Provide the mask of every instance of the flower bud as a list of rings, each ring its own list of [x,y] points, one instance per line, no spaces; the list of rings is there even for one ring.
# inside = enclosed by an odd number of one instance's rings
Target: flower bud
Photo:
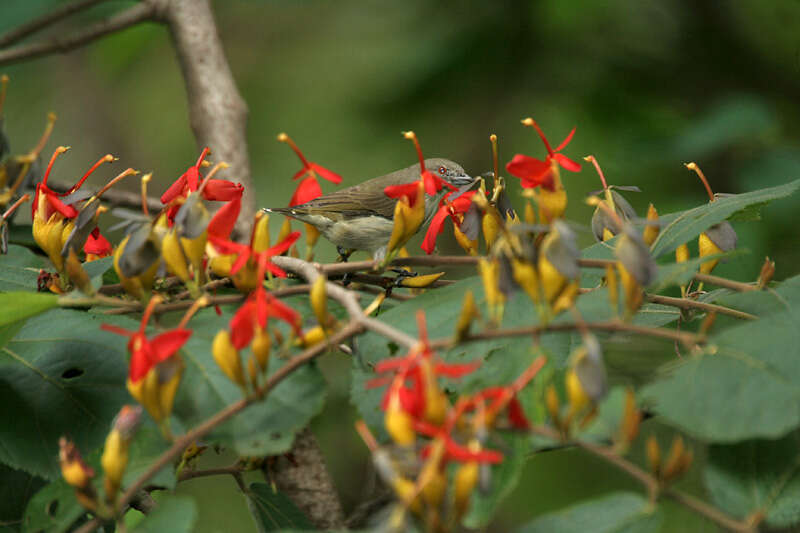
[[[327,337],[325,330],[322,326],[318,325],[305,331],[302,336],[296,339],[295,343],[303,348],[307,348],[325,341]]]
[[[661,465],[661,454],[659,445],[654,435],[650,435],[647,440],[646,445],[646,453],[650,470],[656,477],[659,477]]]
[[[659,225],[657,224],[658,220],[658,214],[656,209],[651,202],[649,205],[646,219],[648,223],[643,232],[643,240],[648,246],[652,246],[658,236],[660,229]]]
[[[191,278],[188,268],[187,257],[183,249],[181,241],[175,228],[167,232],[163,239],[161,244],[162,250],[162,255],[169,271],[178,277],[182,281],[187,283]]]
[[[429,359],[423,359],[420,363],[420,369],[421,373],[424,398],[424,419],[434,425],[441,425],[444,421],[447,411],[450,406],[447,397],[439,385],[436,375]]]
[[[104,482],[107,501],[113,502],[119,489],[128,461],[129,444],[139,424],[142,410],[140,406],[132,407],[127,405],[122,407],[113,424],[112,430],[107,437],[101,459],[101,464],[105,474]]]
[[[766,257],[761,269],[758,279],[757,285],[761,289],[765,288],[772,279],[774,275],[775,269],[775,262],[770,260],[769,257]]]
[[[625,395],[625,402],[620,432],[620,441],[624,443],[626,447],[635,440],[638,434],[642,416],[641,412],[636,407],[635,395],[632,389],[628,388]]]
[[[497,259],[492,259],[480,258],[478,264],[478,268],[483,284],[484,291],[489,308],[489,313],[491,321],[495,324],[499,324],[502,319],[503,307],[505,300],[505,296],[498,287],[499,277],[499,263]]]
[[[673,480],[686,472],[691,464],[693,457],[691,452],[685,449],[684,443],[682,437],[676,436],[673,441],[671,448],[664,465],[661,478],[666,482]]]
[[[561,426],[560,413],[560,400],[557,392],[554,386],[551,384],[546,388],[545,398],[545,402],[548,413],[555,426],[559,427]]]
[[[310,292],[310,303],[319,324],[324,327],[329,323],[327,304],[327,278],[323,275],[319,275],[313,283]]]
[[[271,243],[269,232],[269,215],[263,212],[259,212],[256,216],[252,236],[252,248],[254,252],[260,253],[268,249]]]
[[[487,248],[487,250],[491,250],[492,247],[497,238],[500,228],[499,215],[493,207],[485,211],[481,221],[482,229]],[[478,194],[473,196],[475,198],[483,196]]]
[[[613,315],[619,315],[619,288],[617,271],[615,266],[610,265],[606,267],[606,281],[610,306],[611,306]]]
[[[271,339],[265,328],[258,327],[251,344],[251,349],[255,357],[259,367],[262,372],[267,370],[271,347]]]
[[[409,446],[413,445],[416,439],[416,433],[413,426],[413,420],[410,414],[403,410],[400,400],[399,392],[396,390],[391,391],[389,401],[385,412],[384,423],[387,431],[391,438],[400,446]]]
[[[66,482],[74,488],[86,490],[91,488],[91,479],[95,474],[94,470],[84,462],[79,451],[73,442],[69,440],[65,437],[61,437],[59,441],[59,459],[62,475]]]
[[[704,257],[712,255],[721,254],[735,249],[737,242],[737,234],[729,222],[724,221],[709,228],[698,237],[699,257]],[[703,262],[700,267],[700,272],[704,274],[710,274],[719,262],[719,258]]]
[[[470,327],[474,319],[478,317],[479,313],[475,304],[474,296],[471,290],[468,290],[465,294],[460,314],[456,324],[455,339],[457,341],[463,340],[469,333]]]
[[[399,283],[400,287],[417,288],[424,288],[430,286],[445,274],[445,272],[441,272],[424,275],[420,275],[402,278]]]
[[[541,289],[539,281],[539,276],[534,265],[527,261],[515,258],[511,258],[511,268],[513,277],[517,284],[523,289],[534,304],[539,304],[542,298]]]
[[[233,345],[228,330],[223,329],[218,332],[213,341],[212,346],[212,352],[214,359],[221,369],[228,377],[229,379],[243,388],[246,387],[245,377],[244,376],[239,353]]]
[[[480,469],[480,464],[476,461],[469,461],[459,466],[454,476],[453,483],[455,511],[458,517],[464,516],[469,507],[470,499],[479,479]],[[479,452],[481,448],[480,442],[476,439],[472,439],[468,444],[469,451],[474,452]]]

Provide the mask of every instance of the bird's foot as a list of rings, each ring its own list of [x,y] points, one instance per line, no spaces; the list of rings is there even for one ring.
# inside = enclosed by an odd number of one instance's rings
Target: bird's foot
[[[346,263],[354,251],[354,250],[345,248],[337,245],[337,252],[339,255],[336,262],[342,262]]]
[[[419,275],[419,273],[415,271],[411,271],[400,268],[392,268],[391,271],[398,275],[392,280],[392,287],[400,287],[403,281],[408,278],[415,277]]]

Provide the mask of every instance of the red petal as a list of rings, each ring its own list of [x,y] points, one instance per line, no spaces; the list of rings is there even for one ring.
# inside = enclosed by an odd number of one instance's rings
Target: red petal
[[[241,195],[239,195],[220,208],[214,215],[208,225],[208,235],[210,239],[212,236],[223,239],[227,239],[231,233],[234,227],[240,212],[241,206]]]
[[[554,151],[557,152],[561,151],[564,148],[569,144],[573,137],[576,130],[576,127],[574,127],[567,136],[562,142]]]
[[[189,167],[183,176],[185,177],[187,186],[190,192],[196,191],[198,188],[200,179],[199,174],[199,170],[198,166],[192,166],[194,167]]]
[[[430,224],[421,247],[427,254],[431,254],[434,251],[437,237],[442,231],[444,222],[448,215],[448,210],[446,206],[441,206],[434,216]]]
[[[183,175],[175,181],[160,197],[162,204],[168,204],[177,197],[182,195],[186,186],[186,177],[187,176]]]
[[[282,241],[274,246],[269,248],[263,252],[267,256],[272,256],[279,255],[283,253],[290,248],[292,244],[294,244],[301,235],[300,231],[296,231],[291,233]]]
[[[508,407],[508,414],[511,425],[516,428],[523,429],[528,429],[530,425],[524,413],[524,411],[518,399],[514,396],[510,401]]]
[[[254,334],[254,324],[255,313],[254,304],[248,301],[238,309],[232,318],[229,324],[230,330],[231,342],[236,349],[241,349],[250,344]]]
[[[409,356],[404,356],[402,357],[398,357],[385,359],[376,364],[373,370],[377,373],[381,373],[389,371],[394,371],[408,367],[413,361],[409,361]]]
[[[265,265],[265,271],[269,271],[275,276],[284,278],[287,277],[287,272],[282,269],[273,263],[268,261]]]
[[[548,160],[542,160],[521,154],[516,154],[509,163],[506,164],[506,170],[511,174],[522,179],[535,180],[543,174],[550,171],[550,164]]]
[[[294,329],[295,333],[299,334],[301,321],[300,314],[292,308],[285,304],[281,301],[273,297],[272,298],[269,305],[269,315],[284,321]]]
[[[572,172],[577,172],[581,170],[581,165],[560,153],[556,153],[553,157],[560,165],[563,168]]]
[[[95,228],[87,239],[83,249],[86,254],[91,254],[99,256],[104,256],[109,255],[112,251],[112,247],[109,241],[99,233],[99,228]],[[96,231],[97,235],[94,235]]]
[[[452,378],[459,378],[472,372],[482,365],[481,359],[470,363],[458,364],[436,363],[434,367],[436,374]]]
[[[315,177],[311,176],[301,181],[295,191],[290,200],[289,207],[292,207],[306,203],[321,196],[322,195],[322,191]]]
[[[303,168],[294,174],[292,180],[296,180],[310,173],[311,169],[307,167],[303,167]],[[313,174],[312,176],[308,177],[314,178]]]
[[[433,196],[443,188],[444,180],[443,180],[437,176],[434,176],[430,171],[426,170],[421,175],[425,185],[425,190],[427,194]]]
[[[203,190],[203,196],[206,200],[215,201],[223,201],[228,202],[237,198],[241,198],[243,193],[244,188],[241,183],[236,183],[222,179],[209,179]]]
[[[504,457],[501,453],[491,450],[484,450],[477,452],[472,452],[467,448],[460,445],[448,437],[446,440],[446,449],[449,458],[460,462],[474,462],[496,464],[501,462]]]
[[[46,194],[46,199],[51,208],[60,213],[66,218],[73,218],[77,216],[78,212],[74,207],[65,204],[60,200],[59,200],[55,194]]]
[[[105,323],[100,326],[102,330],[110,332],[127,337],[131,337],[137,333],[136,331],[130,331],[122,328],[115,325]]]
[[[160,334],[149,341],[153,354],[154,362],[159,363],[171,357],[174,353],[178,351],[181,347],[188,339],[192,335],[192,331],[188,329],[175,329]]]
[[[129,378],[131,382],[135,383],[145,377],[154,364],[148,355],[148,351],[144,346],[143,348],[132,353],[129,366]]]
[[[257,320],[260,327],[265,328],[267,324],[268,314],[269,310],[268,305],[267,294],[262,285],[259,285],[254,292]]]
[[[249,247],[244,246],[241,250],[240,254],[235,261],[231,267],[230,271],[231,275],[236,274],[240,269],[244,267],[251,255]]]
[[[384,194],[390,198],[397,199],[404,197],[408,198],[410,204],[412,199],[416,198],[418,189],[418,182],[416,181],[406,184],[388,186],[384,188]]]
[[[312,169],[323,178],[333,183],[338,184],[342,181],[342,177],[339,175],[317,164],[312,162],[310,164]]]
[[[389,384],[393,378],[390,376],[382,376],[375,378],[371,379],[366,382],[365,387],[366,389],[370,389],[382,387]]]

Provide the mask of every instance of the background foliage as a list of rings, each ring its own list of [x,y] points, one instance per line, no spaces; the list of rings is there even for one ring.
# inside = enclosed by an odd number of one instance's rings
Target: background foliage
[[[476,174],[489,169],[488,133],[498,133],[503,160],[538,147],[538,140],[517,121],[532,113],[553,138],[561,138],[574,124],[579,127],[570,153],[596,155],[612,183],[641,186],[645,194],[626,196],[641,214],[650,200],[664,213],[704,204],[704,191],[680,163],[696,159],[719,192],[742,193],[796,179],[800,153],[796,117],[800,111],[800,57],[794,31],[800,21],[800,5],[791,0],[722,2],[703,0],[575,2],[509,0],[481,2],[276,1],[215,2],[220,32],[235,76],[250,108],[249,140],[260,205],[285,205],[291,192],[296,160],[273,136],[287,129],[311,157],[345,176],[345,185],[411,164],[414,156],[397,132],[414,127],[429,155],[450,156]],[[12,77],[5,122],[17,149],[34,144],[47,111],[56,110],[60,116],[51,144],[73,144],[73,151],[61,164],[78,175],[84,162],[108,152],[120,156],[122,165],[153,166],[155,190],[166,187],[196,155],[179,72],[165,29],[150,25],[129,30],[69,55],[38,60],[4,69]],[[609,493],[634,515],[642,503],[629,481],[580,451],[568,450],[528,460],[522,474],[527,483],[513,494],[492,528],[506,529],[584,498]],[[329,384],[325,411],[312,421],[347,506],[359,501],[361,480],[353,475],[368,458],[349,423],[357,416],[348,399],[349,360],[324,358],[320,367]],[[777,280],[796,274],[800,253],[800,236],[791,222],[798,205],[796,199],[769,206],[761,223],[741,222],[734,225],[749,252],[720,267],[715,273],[750,280],[767,253],[777,261]],[[227,530],[236,516],[246,521],[235,528],[253,527],[242,499],[222,481],[196,480],[181,488],[202,501],[226,503],[193,507],[178,497],[169,504],[198,519],[199,531]],[[743,500],[760,496],[729,481],[724,452],[706,477],[715,501],[724,508],[749,507]],[[564,177],[572,202],[566,217],[587,222],[591,210],[576,200],[600,186],[592,170]],[[0,32],[47,8],[54,0],[12,1],[2,6]],[[665,531],[676,524],[699,532],[712,527],[667,504],[661,520]],[[675,376],[646,389],[649,394],[682,399]],[[131,2],[112,2],[86,13],[85,23]],[[762,436],[769,437],[791,421],[766,420]],[[702,358],[680,372],[704,372],[716,359]],[[701,428],[685,420],[698,436],[737,428]],[[15,284],[14,272],[4,270],[1,283]],[[318,249],[322,260],[334,256],[326,243]],[[645,431],[663,431],[657,424],[647,423]],[[620,358],[632,351],[630,346],[619,346]],[[440,251],[456,250],[453,244],[443,243]],[[528,530],[548,530],[546,521]],[[113,170],[94,178],[103,182]],[[796,404],[795,390],[785,394]],[[744,446],[769,446],[755,441]]]

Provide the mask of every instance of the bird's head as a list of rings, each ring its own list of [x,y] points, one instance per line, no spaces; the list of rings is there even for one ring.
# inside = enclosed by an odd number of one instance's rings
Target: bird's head
[[[457,188],[467,185],[473,182],[473,178],[468,175],[460,165],[450,160],[439,158],[425,159],[425,165],[426,169],[436,176],[444,180]]]

